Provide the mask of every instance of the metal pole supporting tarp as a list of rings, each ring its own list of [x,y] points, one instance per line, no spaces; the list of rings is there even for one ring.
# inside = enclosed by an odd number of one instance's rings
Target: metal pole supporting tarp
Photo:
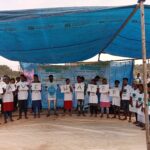
[[[145,113],[145,118],[146,134],[147,150],[150,150],[150,141],[149,126],[149,121],[148,108],[148,104],[147,89],[147,69],[146,54],[146,42],[145,27],[145,23],[144,8],[144,4],[143,4],[145,0],[139,0],[140,5],[141,19],[141,25],[142,41],[142,49],[143,65],[143,76],[144,92],[144,97]]]

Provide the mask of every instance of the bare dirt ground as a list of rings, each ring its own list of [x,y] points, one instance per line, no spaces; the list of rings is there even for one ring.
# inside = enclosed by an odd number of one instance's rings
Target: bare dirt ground
[[[28,120],[23,119],[18,121],[16,117],[14,117],[15,122],[8,122],[5,126],[2,119],[0,127],[0,150],[146,150],[145,137],[145,132],[131,123],[129,123],[126,121],[120,121],[116,119],[101,119],[100,117],[94,118],[96,117],[78,117],[74,114],[72,117],[68,116],[62,117],[63,116],[56,117],[52,116],[48,118],[43,114],[40,119],[38,118],[34,119],[31,115]]]

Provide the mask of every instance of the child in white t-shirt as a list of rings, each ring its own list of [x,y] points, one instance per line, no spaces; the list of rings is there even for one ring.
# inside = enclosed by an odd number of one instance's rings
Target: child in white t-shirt
[[[100,100],[101,114],[101,118],[102,118],[104,113],[104,109],[106,108],[107,116],[108,119],[109,117],[109,112],[110,104],[109,89],[109,84],[107,84],[107,79],[103,79],[102,81],[102,85],[100,85],[100,89],[99,87],[101,95]]]
[[[34,118],[36,118],[37,113],[38,114],[38,118],[40,118],[41,103],[41,84],[39,80],[38,75],[35,74],[34,77],[34,79],[31,85],[32,99],[32,105],[34,114]]]
[[[22,119],[22,112],[24,112],[25,118],[26,119],[28,119],[27,115],[28,105],[28,97],[29,85],[27,81],[27,77],[26,79],[25,75],[21,74],[20,76],[20,80],[22,80],[16,84],[18,95],[18,102],[19,112],[19,116],[18,120]]]
[[[10,78],[7,76],[5,76],[4,79],[5,84],[3,86],[2,100],[3,104],[4,121],[4,123],[7,123],[7,119],[9,116],[11,122],[12,120],[13,122],[12,116],[12,112],[14,109],[14,99],[13,95],[14,89],[12,89],[10,82]]]
[[[77,101],[77,105],[78,115],[79,117],[82,113],[83,116],[85,116],[84,110],[84,106],[85,92],[85,85],[83,81],[82,83],[82,78],[79,76],[77,77],[78,87],[83,87],[83,90],[81,91],[76,91],[76,90],[75,88],[75,93]]]
[[[145,125],[145,121],[144,106],[144,91],[143,86],[141,83],[139,86],[139,92],[138,96],[137,105],[136,103],[138,117],[137,118],[138,122],[137,126],[144,127]]]
[[[132,114],[134,114],[136,119],[136,121],[133,123],[136,124],[137,123],[137,110],[136,106],[138,99],[139,90],[137,84],[135,82],[132,84],[131,97],[131,101],[129,105],[129,122],[131,122],[131,118]]]
[[[70,86],[68,88],[71,90],[69,91],[64,93],[64,116],[66,112],[67,109],[69,112],[71,116],[72,114],[72,107],[73,93],[72,95],[73,90],[72,86],[70,84],[70,79],[67,78],[66,81],[66,86]]]
[[[98,87],[97,87],[95,79],[92,79],[90,84],[96,87],[96,91],[92,91],[92,89],[89,89],[89,86],[87,90],[89,95],[89,99],[90,111],[91,116],[93,116],[94,113],[96,118],[97,117],[98,105],[98,96],[97,95],[98,91]]]
[[[120,93],[121,91],[119,86],[120,82],[119,80],[115,80],[115,87],[114,85],[113,89],[111,89],[113,92],[112,100],[112,104],[114,111],[114,117],[112,118],[116,118],[117,113],[120,120],[120,108],[121,102]]]

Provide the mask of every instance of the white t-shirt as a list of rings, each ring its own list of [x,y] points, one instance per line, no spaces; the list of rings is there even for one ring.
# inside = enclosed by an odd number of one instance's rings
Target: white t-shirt
[[[129,105],[129,108],[130,112],[137,112],[136,104],[138,100],[138,97],[139,91],[137,88],[136,90],[132,88],[131,93],[132,101],[132,105]]]
[[[110,100],[109,93],[101,93],[100,100],[100,102],[110,102]]]
[[[132,88],[131,93],[132,101],[134,105],[135,103],[135,106],[138,99],[139,90],[137,88],[136,90]]]
[[[89,99],[89,103],[92,104],[98,104],[98,97],[96,93],[94,93],[90,92]]]
[[[141,111],[142,108],[144,103],[144,93],[140,93],[138,94],[138,100],[137,100],[138,105],[141,105],[141,107],[138,108],[137,111],[138,114],[143,115],[143,112]],[[142,105],[141,104],[142,104]]]
[[[122,96],[122,100],[130,100],[130,99],[132,88],[130,85],[127,85],[123,87]]]
[[[102,94],[108,93],[109,91],[109,84],[103,84],[99,86],[99,92]]]
[[[100,99],[100,102],[110,102],[109,89],[109,84],[103,84],[101,85],[100,85],[99,89],[100,87],[99,91],[100,90],[99,92],[101,93]]]
[[[48,100],[56,100],[57,84],[54,82],[48,82],[47,86],[48,88],[47,87],[48,95]]]
[[[6,82],[0,81],[0,94],[3,94],[3,89],[5,86],[6,84],[4,83]],[[0,95],[0,99],[2,99],[2,95]]]
[[[11,83],[10,84],[12,91],[16,91],[16,85]]]
[[[131,91],[131,96],[133,101],[137,101],[139,92],[139,90],[137,89],[132,88]]]
[[[6,91],[2,98],[4,103],[7,102],[13,102],[14,100],[13,96],[13,92],[10,84],[5,84],[4,86],[3,84],[3,89],[7,90]]]
[[[29,85],[28,82],[21,82],[21,81],[16,84],[16,85],[18,89],[18,100],[27,100],[28,98],[28,88],[29,90],[28,85]]]
[[[144,104],[144,93],[140,94],[139,92],[138,97],[138,105],[142,104],[141,107],[140,106],[137,110],[138,116],[138,121],[144,123],[145,123],[145,115],[143,111],[142,112],[142,108]]]
[[[84,100],[85,94],[84,96],[84,92],[76,92],[76,99],[79,100]]]
[[[64,93],[64,101],[72,101],[73,97],[72,92],[66,92],[68,93]]]
[[[71,91],[69,92],[64,93],[64,101],[72,101],[73,97],[73,95]],[[73,89],[71,86],[70,84],[71,89]]]
[[[117,106],[119,106],[120,108],[120,104],[121,100],[120,95],[118,96],[112,96],[112,105]],[[119,87],[115,87],[112,89],[118,93],[119,92],[120,94],[120,88]]]
[[[41,92],[39,91],[32,91],[32,101],[39,100],[41,100]]]
[[[39,100],[41,100],[41,91],[37,90],[32,90],[32,101]],[[41,87],[41,83],[39,83],[40,85]],[[33,83],[34,84],[33,82],[31,85],[31,87]]]

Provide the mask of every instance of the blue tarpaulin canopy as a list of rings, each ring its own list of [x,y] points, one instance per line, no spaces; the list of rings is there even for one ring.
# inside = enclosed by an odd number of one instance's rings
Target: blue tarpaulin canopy
[[[0,55],[12,60],[17,60],[22,62],[39,63],[64,63],[80,61],[90,58],[101,52],[115,55],[120,56],[135,58],[142,58],[141,49],[141,36],[140,13],[140,9],[137,10],[133,16],[128,22],[124,28],[119,32],[118,31],[122,25],[135,8],[137,6],[133,5],[134,6],[118,7],[88,7],[66,8],[37,9],[33,10],[9,11],[0,11]],[[150,6],[145,6],[146,37],[147,55],[150,59]]]

